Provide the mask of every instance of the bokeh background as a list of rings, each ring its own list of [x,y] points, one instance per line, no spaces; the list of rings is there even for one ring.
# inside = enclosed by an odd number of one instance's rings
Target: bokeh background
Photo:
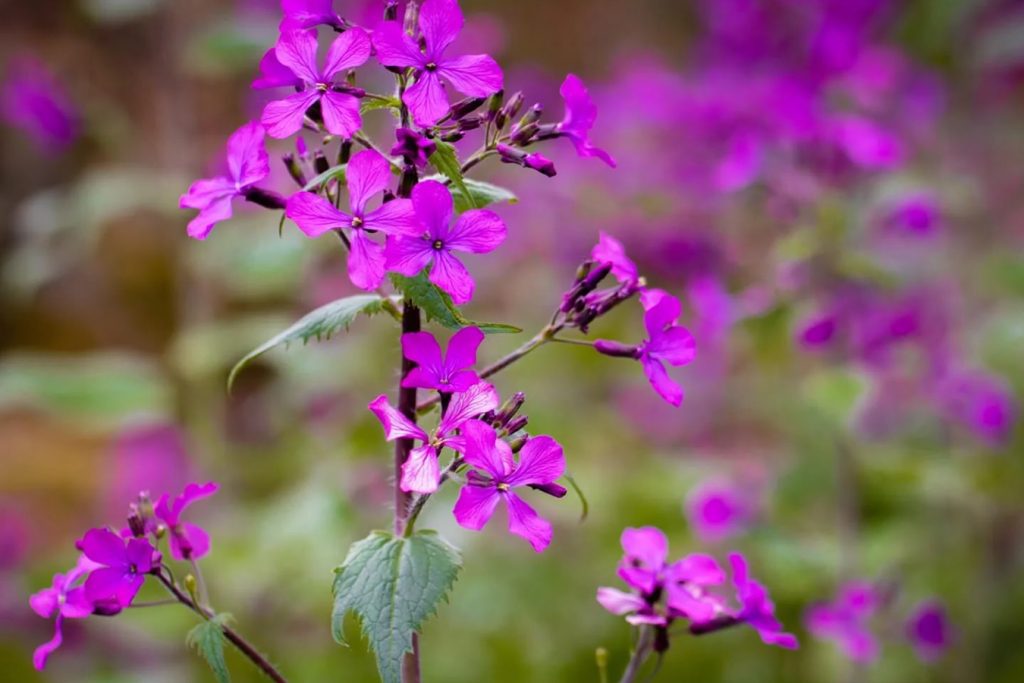
[[[619,159],[618,170],[575,156],[567,142],[555,142],[553,180],[493,162],[479,175],[514,189],[522,201],[497,208],[512,228],[501,252],[470,262],[480,286],[469,317],[514,323],[526,334],[489,337],[481,353],[491,361],[541,327],[602,229],[620,238],[652,282],[684,298],[684,321],[698,338],[699,358],[677,374],[688,395],[678,411],[658,402],[636,365],[570,346],[545,347],[497,378],[500,392],[526,391],[530,430],[558,437],[591,508],[584,523],[574,499],[534,501],[556,523],[555,543],[540,556],[496,525],[476,535],[453,524],[448,491],[426,509],[423,520],[463,549],[466,564],[452,598],[421,638],[426,681],[597,681],[594,648],[608,647],[614,677],[629,655],[629,629],[593,601],[598,585],[617,585],[618,537],[624,526],[657,524],[669,535],[674,553],[744,551],[775,597],[782,619],[803,641],[796,654],[765,647],[747,628],[673,642],[660,681],[1016,682],[1024,679],[1024,441],[1016,421],[1024,367],[1024,4],[998,0],[518,0],[465,0],[467,50],[492,52],[505,66],[509,91],[522,88],[557,121],[562,114],[556,87],[568,70],[586,79],[601,111],[593,138]],[[195,620],[181,608],[150,609],[67,624],[66,641],[43,674],[31,670],[31,649],[51,636],[52,625],[29,611],[27,597],[74,561],[73,541],[88,527],[120,523],[136,491],[175,492],[187,481],[218,480],[222,492],[191,510],[215,538],[205,571],[216,603],[296,681],[374,681],[373,662],[363,643],[337,647],[329,633],[331,572],[351,542],[390,522],[389,448],[365,404],[396,385],[397,334],[386,318],[363,320],[330,341],[271,352],[241,374],[233,394],[225,393],[225,373],[243,354],[315,306],[352,292],[334,241],[309,241],[269,212],[243,206],[204,243],[187,239],[177,195],[220,163],[227,134],[257,115],[264,100],[248,88],[260,56],[275,41],[279,11],[273,0],[50,0],[2,7],[0,163],[0,678],[6,681],[203,681],[211,675],[182,641]],[[868,626],[884,644],[877,662],[859,667],[803,627],[804,610],[853,578],[873,581],[888,595]],[[945,604],[955,636],[936,663],[920,662],[903,631],[914,605],[930,598]],[[709,538],[686,508],[714,486],[741,512],[719,538]],[[595,327],[594,336],[639,341],[640,308],[625,306]],[[337,0],[341,14],[360,20],[379,11],[378,3]],[[228,653],[236,680],[258,680],[248,663]],[[293,192],[279,159],[273,158],[273,188]]]

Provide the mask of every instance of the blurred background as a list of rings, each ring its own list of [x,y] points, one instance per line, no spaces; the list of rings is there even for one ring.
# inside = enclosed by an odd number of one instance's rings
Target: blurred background
[[[428,506],[422,520],[464,550],[465,566],[452,597],[421,637],[428,681],[597,681],[594,648],[608,647],[613,677],[629,657],[629,628],[593,600],[598,585],[615,586],[623,527],[656,524],[670,536],[673,553],[743,551],[803,646],[795,654],[763,646],[749,628],[673,641],[660,681],[1016,682],[1024,679],[1024,440],[1017,422],[1024,366],[1024,3],[998,0],[518,0],[465,0],[464,52],[491,52],[504,66],[508,93],[521,88],[555,122],[563,115],[556,87],[570,70],[586,79],[600,111],[592,139],[617,157],[619,169],[576,157],[566,140],[544,149],[559,169],[555,179],[493,162],[477,175],[513,189],[522,201],[497,207],[510,226],[509,241],[494,255],[469,262],[479,286],[468,317],[517,324],[525,333],[489,337],[480,354],[489,363],[542,327],[602,229],[622,240],[651,283],[684,298],[683,320],[698,338],[698,360],[676,374],[687,394],[679,410],[659,402],[636,365],[570,346],[545,347],[496,378],[501,394],[526,391],[531,432],[555,435],[592,507],[584,523],[576,500],[530,499],[555,525],[555,541],[541,556],[496,524],[479,534],[454,525],[449,490]],[[216,604],[295,681],[376,679],[364,642],[339,648],[329,633],[331,573],[351,542],[390,522],[390,452],[365,403],[396,386],[397,338],[387,318],[362,319],[331,341],[269,352],[242,373],[229,397],[226,373],[243,354],[318,305],[353,292],[334,240],[308,241],[289,223],[279,237],[277,214],[242,204],[204,243],[188,239],[177,201],[192,180],[222,167],[225,138],[273,96],[248,89],[261,55],[276,39],[280,12],[274,0],[55,0],[4,4],[0,48],[0,677],[7,681],[205,681],[212,676],[182,641],[195,618],[176,606],[67,623],[64,643],[43,674],[31,669],[31,652],[54,628],[29,610],[28,597],[75,561],[74,541],[89,527],[120,524],[137,491],[177,493],[187,481],[218,480],[222,491],[189,511],[214,537],[205,571]],[[885,598],[860,624],[883,645],[874,662],[857,664],[805,627],[805,611],[854,580],[870,581]],[[930,653],[906,633],[919,605],[938,600],[948,617],[947,646]],[[642,312],[633,304],[596,324],[591,336],[638,342]],[[340,14],[372,26],[383,3],[337,0]],[[271,188],[290,194],[292,185],[273,143]],[[258,680],[254,669],[230,651],[235,680]]]

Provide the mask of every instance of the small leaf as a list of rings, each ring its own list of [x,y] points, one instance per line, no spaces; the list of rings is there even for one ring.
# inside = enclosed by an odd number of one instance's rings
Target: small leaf
[[[430,156],[430,161],[440,173],[451,180],[457,192],[461,193],[463,197],[467,199],[468,209],[477,208],[474,197],[468,188],[463,177],[460,164],[454,146],[441,140],[436,140],[436,151]]]
[[[362,294],[336,300],[318,308],[304,316],[292,325],[245,355],[230,371],[227,384],[229,392],[237,375],[253,359],[278,346],[300,341],[305,344],[314,338],[318,341],[328,339],[342,328],[346,328],[361,314],[372,315],[381,311],[391,303],[377,294]]]
[[[308,182],[302,189],[304,191],[313,191],[325,184],[333,179],[337,179],[342,183],[346,183],[346,172],[347,164],[342,164],[330,168],[319,174]]]
[[[400,109],[401,103],[396,97],[385,97],[381,96],[371,97],[366,96],[362,99],[360,105],[360,113],[364,114],[368,112],[383,109],[392,109],[396,111]]]
[[[517,203],[519,198],[508,189],[486,182],[467,178],[463,178],[463,184],[470,194],[471,201],[466,198],[459,186],[450,188],[457,212],[462,213],[472,208],[482,208],[491,204],[504,202]],[[438,181],[444,179],[443,175],[435,175],[422,179]]]
[[[446,599],[461,567],[461,557],[458,551],[432,531],[420,531],[410,537],[399,537],[383,531],[376,531],[352,545],[342,566],[337,569],[333,588],[334,598],[332,629],[335,641],[347,645],[344,635],[344,618],[351,610],[361,621],[361,630],[374,652],[383,683],[401,683],[401,669],[403,656],[412,650],[412,635],[421,628],[424,621],[433,614],[442,599]]]
[[[466,318],[453,303],[450,296],[438,288],[428,280],[425,270],[415,277],[411,278],[395,273],[390,274],[393,285],[410,301],[423,310],[427,318],[449,329],[459,329],[470,326],[477,327],[486,333],[520,333],[522,329],[508,324],[476,322]]]
[[[197,625],[187,633],[186,641],[187,645],[193,648],[201,655],[208,665],[219,683],[230,683],[230,675],[225,661],[224,650],[223,626],[231,617],[227,614],[218,614],[212,618]]]

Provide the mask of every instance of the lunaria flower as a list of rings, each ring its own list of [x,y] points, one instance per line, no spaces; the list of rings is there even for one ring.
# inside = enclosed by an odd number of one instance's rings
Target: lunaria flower
[[[685,506],[686,515],[691,527],[698,538],[706,542],[716,542],[733,536],[742,531],[750,521],[752,512],[749,501],[750,493],[726,481],[713,479],[702,482],[688,494]]]
[[[637,266],[628,256],[623,245],[619,240],[601,230],[598,243],[592,248],[591,257],[596,262],[610,265],[612,274],[620,283],[635,282],[639,280],[639,272]]]
[[[484,338],[484,334],[478,327],[465,327],[456,332],[450,339],[447,351],[443,357],[437,341],[433,335],[427,332],[404,333],[401,340],[404,356],[418,364],[402,379],[402,386],[436,390],[445,393],[456,393],[465,391],[479,382],[479,376],[471,369],[476,363],[477,350]]]
[[[880,648],[878,641],[869,628],[870,620],[878,608],[880,601],[876,588],[870,583],[863,581],[852,581],[841,587],[834,601],[810,606],[805,616],[806,627],[817,638],[833,640],[847,658],[860,663],[870,663],[877,658]]]
[[[379,25],[373,35],[373,42],[380,63],[386,66],[415,69],[415,82],[403,93],[403,99],[418,126],[430,127],[449,111],[449,101],[441,80],[445,80],[459,92],[472,97],[485,97],[501,89],[503,85],[503,73],[494,59],[486,54],[450,56],[444,54],[462,30],[464,21],[458,2],[454,0],[426,0],[419,9],[419,24],[424,50],[406,33],[400,23],[392,21]]]
[[[107,529],[97,528],[88,531],[78,543],[78,547],[87,558],[100,566],[90,572],[84,584],[85,598],[92,603],[111,603],[122,608],[129,606],[144,583],[145,575],[159,568],[162,555],[145,538],[124,538]]]
[[[400,486],[402,490],[420,493],[432,493],[437,490],[440,478],[438,456],[439,450],[446,446],[460,452],[464,450],[464,440],[454,433],[469,421],[499,407],[499,397],[493,386],[485,382],[479,382],[462,392],[455,394],[436,428],[430,434],[389,404],[386,395],[379,396],[369,404],[369,409],[377,416],[385,431],[385,437],[389,441],[401,438],[409,438],[420,442],[419,446],[414,447],[402,467]]]
[[[344,27],[344,22],[333,8],[333,0],[281,0],[281,6],[283,17],[280,27],[281,33],[298,29],[307,29],[322,25],[327,25],[337,29]]]
[[[30,57],[20,57],[10,63],[7,76],[0,95],[0,116],[13,126],[17,127],[33,139],[44,150],[54,152],[63,150],[73,143],[80,133],[81,128],[79,114],[62,86],[46,66]]]
[[[938,600],[928,600],[916,606],[906,624],[906,634],[919,658],[926,663],[931,663],[939,660],[956,638],[944,607]]]
[[[33,665],[38,670],[44,670],[48,658],[63,642],[62,627],[64,618],[85,618],[93,613],[93,605],[86,597],[82,582],[90,570],[98,566],[82,555],[76,566],[65,574],[54,574],[51,587],[36,592],[30,598],[30,607],[42,618],[55,618],[55,631],[52,639],[36,648],[33,655]]]
[[[309,192],[298,192],[287,200],[286,214],[308,237],[315,237],[332,230],[347,230],[351,247],[348,256],[348,274],[353,284],[364,290],[372,290],[379,286],[385,275],[384,246],[373,241],[367,231],[374,230],[389,234],[415,234],[420,228],[411,200],[397,199],[385,203],[375,210],[367,211],[367,204],[372,197],[386,189],[391,181],[390,164],[380,154],[372,150],[366,150],[354,156],[348,165],[346,174],[349,192],[351,214],[340,211],[324,198]]]
[[[263,127],[257,122],[249,122],[232,134],[227,143],[227,158],[229,175],[195,181],[180,199],[180,208],[199,209],[200,213],[188,223],[187,231],[189,236],[201,240],[206,238],[218,222],[229,219],[232,214],[232,200],[236,197],[245,195],[247,190],[269,175],[269,159],[265,148]]]
[[[213,495],[220,488],[215,482],[209,482],[202,485],[191,483],[186,486],[182,494],[171,500],[167,494],[162,495],[156,504],[154,510],[155,516],[167,527],[172,557],[177,560],[199,559],[207,554],[210,548],[210,538],[206,531],[193,523],[181,521],[181,516],[187,507],[196,501]]]
[[[797,649],[799,645],[795,636],[782,630],[782,625],[775,616],[775,606],[764,586],[750,577],[746,560],[741,553],[731,553],[729,557],[737,598],[741,606],[734,616],[741,621],[746,623],[757,631],[763,643],[789,649]]]
[[[551,436],[536,436],[529,438],[523,446],[516,461],[509,443],[499,439],[493,427],[477,420],[471,420],[462,426],[464,442],[463,459],[473,468],[467,474],[467,481],[461,490],[453,511],[456,520],[461,526],[473,530],[481,530],[491,518],[499,502],[504,501],[508,514],[508,531],[527,540],[536,552],[542,552],[550,543],[552,536],[552,526],[514,492],[517,487],[532,487],[545,490],[564,474],[565,462],[561,446]]]
[[[568,74],[560,88],[560,92],[565,102],[565,117],[555,128],[556,134],[570,139],[580,157],[595,157],[603,161],[609,166],[615,168],[616,161],[604,150],[593,145],[588,137],[597,117],[597,109],[581,79],[573,74]]]

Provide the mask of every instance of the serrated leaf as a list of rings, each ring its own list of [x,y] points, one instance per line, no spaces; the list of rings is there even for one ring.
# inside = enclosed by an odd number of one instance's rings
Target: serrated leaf
[[[389,302],[377,294],[362,294],[339,299],[322,306],[307,314],[286,329],[252,350],[236,363],[229,373],[227,384],[230,390],[238,373],[253,359],[278,346],[300,341],[305,344],[314,338],[318,341],[328,339],[335,333],[348,326],[361,314],[372,315],[383,310]]]
[[[224,645],[223,626],[231,615],[219,614],[208,620],[197,625],[186,635],[186,644],[197,651],[207,663],[219,683],[230,683],[230,675],[226,663],[224,653]]]
[[[407,299],[423,310],[427,318],[449,329],[459,329],[470,326],[477,327],[486,333],[520,333],[522,329],[508,324],[477,322],[467,319],[452,302],[451,297],[430,282],[425,271],[412,278],[391,272],[390,277],[394,286]]]
[[[346,174],[347,164],[342,164],[330,168],[319,174],[309,181],[306,184],[302,189],[304,191],[312,191],[318,188],[333,179],[337,179],[342,183],[346,182]]]
[[[461,192],[462,196],[467,199],[468,209],[477,208],[474,198],[467,186],[463,176],[455,148],[452,144],[436,139],[436,150],[430,157],[430,161],[439,172],[452,181],[455,191]]]
[[[383,109],[391,109],[398,110],[402,104],[396,97],[365,97],[361,100],[360,107],[360,113],[364,114],[368,112]]]
[[[514,193],[507,189],[494,184],[469,178],[463,178],[463,184],[470,194],[471,201],[467,199],[460,187],[456,186],[450,188],[457,212],[462,213],[472,208],[483,208],[489,205],[502,202],[517,203],[519,199]],[[441,175],[433,175],[422,180],[440,180],[445,177]]]
[[[347,644],[344,635],[344,619],[347,613],[354,612],[361,621],[361,630],[374,652],[383,683],[401,683],[401,669],[403,656],[412,650],[412,635],[421,628],[424,621],[434,613],[441,600],[446,597],[461,568],[461,557],[458,551],[432,531],[420,531],[410,537],[398,537],[388,532],[376,531],[352,545],[342,566],[336,569],[332,618],[332,630],[336,642]]]

